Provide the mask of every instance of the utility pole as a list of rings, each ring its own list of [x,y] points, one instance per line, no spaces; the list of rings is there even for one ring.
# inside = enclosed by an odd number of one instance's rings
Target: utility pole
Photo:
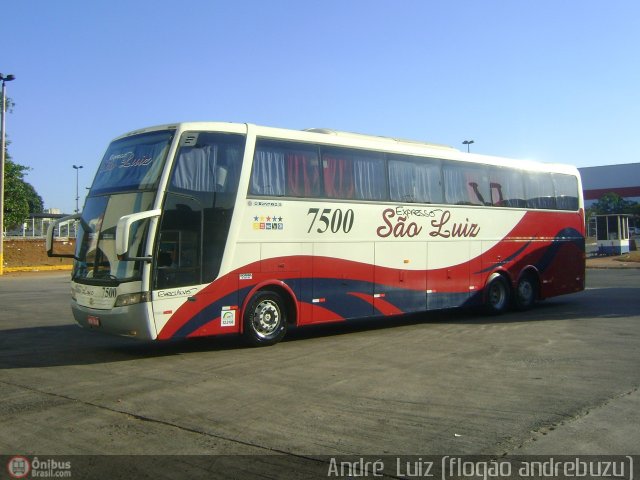
[[[0,216],[0,276],[3,275],[4,265],[3,249],[4,237],[4,211],[5,207],[4,198],[4,184],[5,162],[5,125],[6,103],[6,82],[15,80],[15,76],[10,74],[6,76],[0,73],[1,89],[1,108],[0,131]]]

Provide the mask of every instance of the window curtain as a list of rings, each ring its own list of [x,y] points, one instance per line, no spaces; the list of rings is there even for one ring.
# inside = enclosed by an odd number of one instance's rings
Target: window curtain
[[[552,174],[553,181],[555,189],[556,205],[558,209],[569,210],[578,210],[578,185],[576,177],[570,175],[560,174]]]
[[[389,179],[390,197],[392,201],[407,202],[419,202],[416,182],[414,182],[416,170],[416,165],[410,162],[389,161]]]
[[[181,189],[200,192],[225,192],[232,186],[237,184],[241,160],[239,148],[224,148],[218,145],[207,145],[202,147],[183,148],[177,162],[172,179],[172,186]]]
[[[200,192],[209,191],[215,191],[215,168],[217,161],[217,146],[206,146],[201,148],[191,148],[182,150],[176,165],[172,181],[172,186],[177,188]]]
[[[555,209],[555,199],[553,182],[550,174],[542,173],[529,173],[527,177],[527,181],[525,186],[527,199],[527,206],[531,208],[550,209]]]
[[[445,189],[445,202],[451,204],[468,204],[469,202],[467,191],[466,179],[463,170],[455,167],[446,167],[443,169]]]
[[[327,197],[332,198],[352,199],[354,195],[355,190],[352,165],[344,158],[338,158],[324,154],[323,158],[324,172],[323,171],[324,179],[325,193]]]
[[[476,205],[491,205],[491,195],[489,186],[487,169],[482,167],[468,167],[466,170],[466,178],[467,192],[469,204]]]
[[[523,175],[518,170],[502,169],[496,169],[491,171],[490,178],[491,201],[493,205],[499,206],[516,207],[523,207],[525,195],[524,190]]]
[[[474,166],[457,165],[455,166],[451,165],[444,168],[445,193],[446,203],[465,205],[488,205],[491,199],[487,174],[485,170]]]
[[[420,164],[410,161],[389,161],[389,182],[391,199],[395,201],[425,203],[438,203],[442,202],[442,190],[440,182],[440,169],[438,165],[426,164]]]
[[[354,157],[354,182],[356,198],[364,200],[380,200],[384,198],[385,194],[385,178],[384,163],[382,159],[376,159],[361,157]]]
[[[285,155],[287,171],[287,195],[301,197],[315,197],[319,196],[319,190],[320,182],[318,161],[316,155],[310,156],[304,153],[292,152]]]
[[[256,150],[254,158],[253,170],[251,178],[250,193],[256,195],[285,196],[285,156],[283,152],[271,150]]]

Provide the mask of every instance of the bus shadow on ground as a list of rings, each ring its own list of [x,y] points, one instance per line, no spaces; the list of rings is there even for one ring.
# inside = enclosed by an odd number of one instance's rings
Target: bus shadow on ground
[[[219,352],[250,349],[241,337],[232,335],[226,336],[164,341],[142,341],[86,331],[73,324],[24,328],[2,331],[0,342],[0,369],[33,368],[135,361],[140,359],[205,352]],[[356,320],[291,329],[283,341],[284,344],[328,337],[355,334],[362,332],[418,325],[456,324],[477,325],[538,322],[549,321],[578,321],[589,318],[603,318],[612,319],[638,315],[637,309],[628,302],[611,301],[611,292],[597,292],[582,293],[571,297],[560,297],[538,303],[533,309],[523,312],[511,312],[497,316],[479,314],[477,310],[463,309],[442,310],[391,317]],[[615,297],[631,299],[637,288],[615,289]]]

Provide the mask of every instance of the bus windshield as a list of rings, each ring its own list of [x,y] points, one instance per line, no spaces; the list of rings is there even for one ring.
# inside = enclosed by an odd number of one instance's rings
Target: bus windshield
[[[103,158],[90,191],[90,196],[117,192],[153,189],[157,186],[158,180],[166,159],[169,146],[174,134],[173,130],[164,130],[127,137],[114,141],[109,147]]]
[[[174,131],[165,130],[126,137],[112,142],[104,156],[95,178],[83,210],[77,238],[73,279],[84,283],[113,284],[140,279],[142,265],[140,261],[120,261],[115,252],[115,233],[118,220],[125,215],[149,210],[153,207],[157,186],[167,155]],[[149,220],[136,223],[131,230],[132,252],[142,257],[145,249],[145,241]]]
[[[83,211],[77,236],[76,255],[73,276],[74,281],[85,281],[85,283],[119,283],[123,281],[139,280],[141,272],[141,261],[120,261],[115,252],[115,233],[118,220],[123,216],[128,214],[151,209],[155,196],[155,192],[130,193],[88,197]],[[135,223],[131,230],[132,246],[132,253],[143,256],[148,220]]]

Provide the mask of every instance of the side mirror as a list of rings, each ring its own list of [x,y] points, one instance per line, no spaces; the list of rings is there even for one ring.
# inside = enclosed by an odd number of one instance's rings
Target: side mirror
[[[48,257],[75,258],[74,254],[60,254],[53,252],[53,248],[54,242],[53,238],[55,229],[59,224],[80,219],[82,214],[78,213],[73,215],[67,216],[56,220],[50,224],[47,230],[46,239],[46,250]]]
[[[147,219],[159,217],[162,212],[160,209],[131,214],[121,217],[118,221],[116,229],[115,244],[116,254],[119,260],[124,261],[144,261],[148,262],[152,261],[152,257],[137,257],[129,255],[129,250],[130,244],[129,239],[131,227],[134,223]]]

